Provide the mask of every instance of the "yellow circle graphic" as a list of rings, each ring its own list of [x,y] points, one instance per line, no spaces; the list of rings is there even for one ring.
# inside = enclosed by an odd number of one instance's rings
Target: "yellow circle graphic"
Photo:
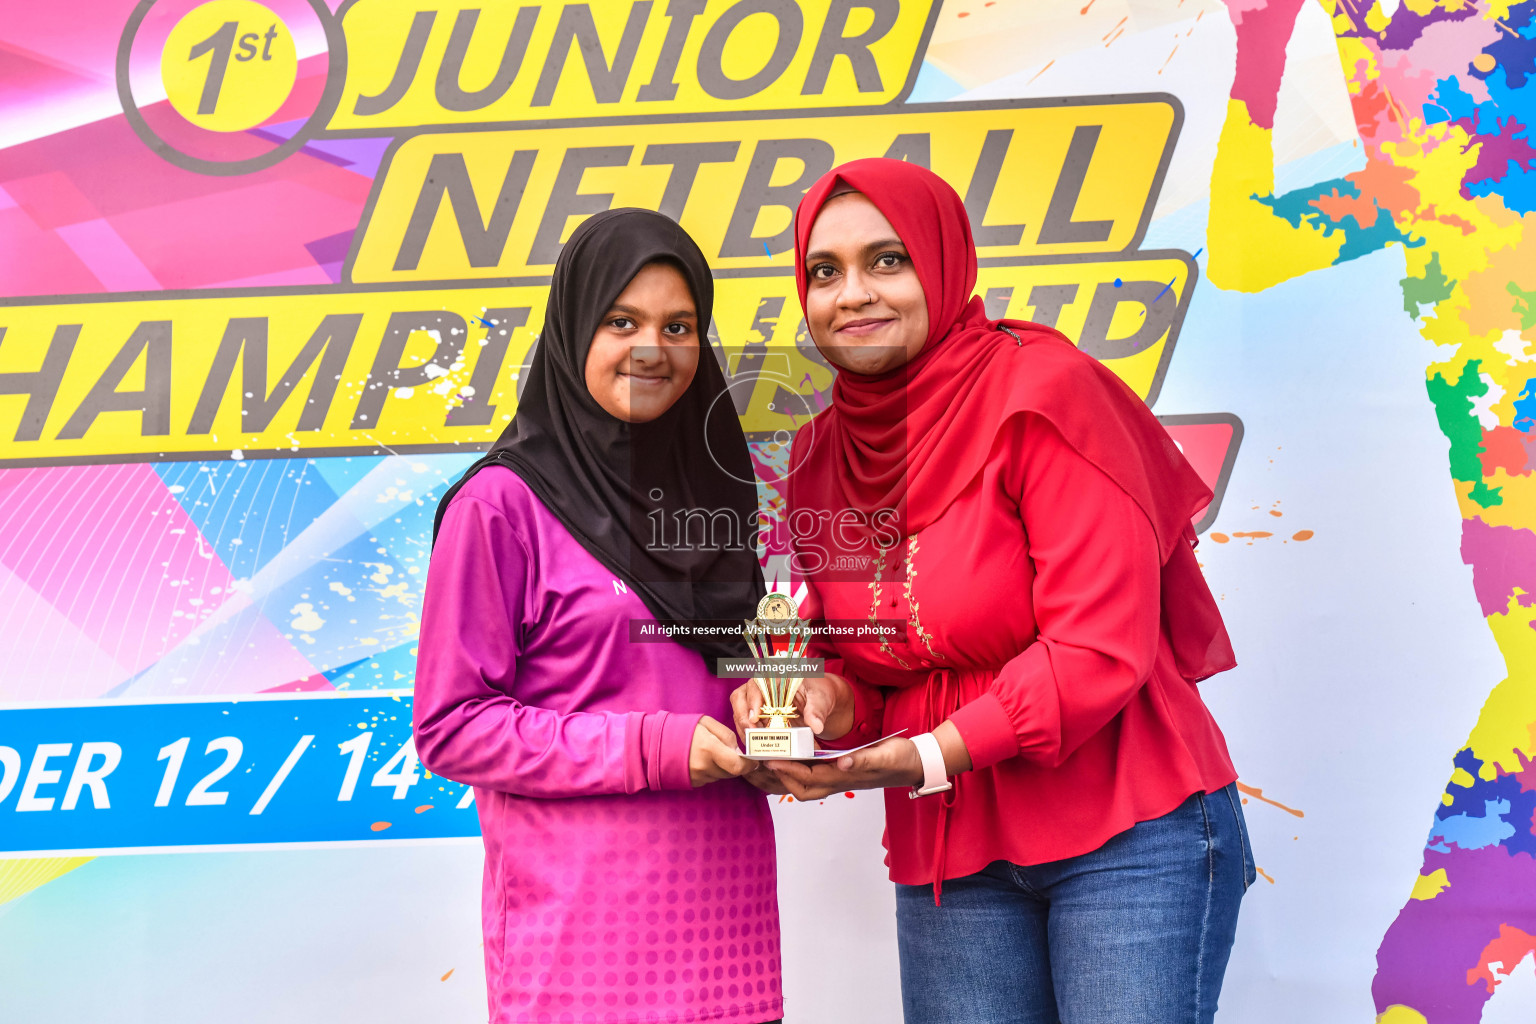
[[[170,103],[186,120],[205,129],[222,132],[242,131],[260,124],[279,109],[292,91],[297,75],[297,53],[291,31],[273,11],[252,0],[212,0],[188,12],[169,34],[161,58],[161,76]]]

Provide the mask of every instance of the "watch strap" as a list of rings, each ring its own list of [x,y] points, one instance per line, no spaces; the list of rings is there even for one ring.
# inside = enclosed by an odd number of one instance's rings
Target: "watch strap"
[[[952,786],[947,777],[942,751],[936,738],[931,732],[913,736],[913,743],[917,748],[925,777],[921,785],[913,787],[909,797],[914,799],[950,790]]]

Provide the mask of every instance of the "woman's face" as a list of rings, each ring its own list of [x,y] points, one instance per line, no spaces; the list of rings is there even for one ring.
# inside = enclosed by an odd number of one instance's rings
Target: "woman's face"
[[[593,337],[585,368],[585,380],[588,390],[603,409],[620,420],[636,424],[652,421],[668,410],[688,388],[695,375],[700,355],[698,321],[695,303],[684,276],[668,263],[651,263],[644,266],[612,304]]]
[[[806,299],[807,325],[818,348],[831,363],[855,373],[873,375],[897,368],[916,356],[926,343],[929,325],[925,296],[907,250],[890,223],[863,194],[852,192],[834,197],[824,205],[811,229],[804,266],[809,280]]]

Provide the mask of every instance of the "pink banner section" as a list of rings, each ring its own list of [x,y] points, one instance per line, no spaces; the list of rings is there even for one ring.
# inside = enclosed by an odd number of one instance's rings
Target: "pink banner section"
[[[100,696],[149,668],[190,639],[201,623],[227,602],[244,600],[235,579],[152,468],[144,464],[11,470],[0,476],[0,588],[0,607],[13,628],[24,619],[27,627],[9,629],[20,662],[7,665],[2,695],[16,700]],[[309,678],[315,671],[254,607],[223,626],[227,642],[232,624],[242,625],[240,650],[226,650],[229,668],[248,665],[217,689],[263,689],[289,680]]]

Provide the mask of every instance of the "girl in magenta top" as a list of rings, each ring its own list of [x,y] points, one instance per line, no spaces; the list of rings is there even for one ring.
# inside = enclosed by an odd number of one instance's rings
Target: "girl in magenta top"
[[[698,341],[711,313],[712,283],[704,257],[676,223],[649,211],[619,210],[596,215],[576,230],[556,265],[545,324],[516,417],[502,440],[444,498],[425,599],[414,710],[416,750],[427,770],[474,786],[486,851],[483,891],[484,944],[490,1022],[716,1022],[758,1024],[782,1016],[774,840],[766,798],[738,777],[758,766],[740,755],[728,722],[730,685],[711,673],[714,657],[746,655],[741,641],[637,642],[639,623],[750,618],[763,591],[751,528],[758,504],[747,450],[718,366]],[[691,509],[727,510],[742,528],[722,546],[654,544],[649,515],[672,519]]]

